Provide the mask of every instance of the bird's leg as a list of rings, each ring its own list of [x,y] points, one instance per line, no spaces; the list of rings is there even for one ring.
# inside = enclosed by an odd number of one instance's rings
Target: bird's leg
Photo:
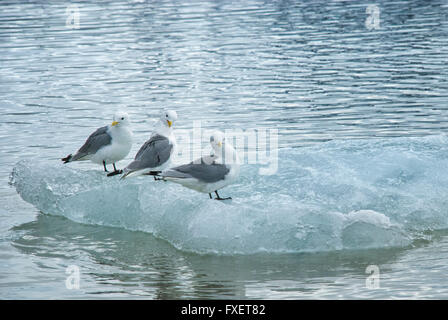
[[[107,168],[106,167],[106,163],[103,159],[103,163],[104,171],[107,172],[108,172]]]
[[[231,197],[223,198],[220,197],[216,189],[215,192],[216,195],[218,197],[214,199],[217,200],[228,200],[232,199]]]
[[[124,171],[122,170],[117,170],[116,165],[115,167],[115,163],[113,163],[114,171],[111,173],[107,174],[107,176],[111,177],[109,176],[113,176],[119,174],[120,174]]]
[[[210,199],[212,199],[212,196],[210,192],[209,195]]]
[[[123,170],[120,169],[120,170],[117,169],[115,165],[115,163],[113,163],[114,171],[116,174],[120,174],[123,173]]]

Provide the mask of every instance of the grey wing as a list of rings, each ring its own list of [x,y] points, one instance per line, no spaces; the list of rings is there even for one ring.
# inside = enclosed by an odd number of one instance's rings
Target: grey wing
[[[195,178],[203,182],[210,183],[216,182],[224,179],[230,170],[227,166],[213,162],[205,162],[202,158],[200,163],[193,162],[189,164],[179,166],[166,171],[162,173],[162,176],[182,179],[189,178]]]
[[[154,168],[159,166],[165,163],[170,158],[173,147],[168,138],[158,135],[156,135],[146,142],[140,149],[136,155],[134,161],[129,164],[126,168],[129,171],[134,171],[143,169],[148,168]]]
[[[105,126],[98,129],[90,135],[84,144],[77,152],[73,157],[72,161],[78,160],[88,155],[94,154],[103,147],[111,144],[112,138],[107,131],[108,127]]]

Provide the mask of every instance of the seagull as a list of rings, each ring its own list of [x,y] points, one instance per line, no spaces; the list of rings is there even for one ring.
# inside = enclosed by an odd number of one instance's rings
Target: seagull
[[[173,155],[176,148],[176,142],[172,127],[175,120],[177,120],[177,113],[171,109],[163,112],[157,125],[149,140],[144,143],[136,155],[134,160],[123,170],[123,175],[120,179],[124,179],[128,177],[141,175],[146,173],[149,171],[161,171],[168,167],[171,162],[171,156]],[[158,180],[155,176],[154,180]]]
[[[190,163],[172,168],[164,171],[153,171],[146,174],[160,177],[164,180],[174,182],[182,185],[186,187],[200,192],[209,194],[211,200],[213,191],[216,195],[216,200],[228,200],[232,197],[223,198],[218,195],[218,190],[234,182],[239,177],[240,161],[235,149],[230,144],[225,142],[225,138],[222,132],[215,132],[210,138],[210,143],[214,152],[209,156],[205,156]]]
[[[112,124],[98,129],[90,135],[82,147],[73,155],[71,154],[61,160],[65,163],[76,161],[90,160],[95,163],[103,165],[105,172],[108,172],[106,165],[112,163],[115,171],[107,175],[119,174],[123,170],[117,170],[115,163],[125,158],[130,152],[132,145],[132,132],[129,128],[130,124],[128,114],[124,112],[118,111],[114,115]]]

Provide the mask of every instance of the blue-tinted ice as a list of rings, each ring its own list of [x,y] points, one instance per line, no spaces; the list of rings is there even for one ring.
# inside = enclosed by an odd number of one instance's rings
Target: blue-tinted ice
[[[150,176],[120,181],[118,176],[109,178],[100,170],[82,170],[69,166],[33,159],[20,161],[13,170],[11,181],[23,199],[45,213],[60,215],[81,223],[104,225],[148,232],[166,240],[179,249],[198,253],[243,254],[262,252],[297,252],[371,248],[409,245],[423,231],[430,229],[444,229],[448,227],[448,139],[444,135],[421,138],[396,138],[376,140],[334,141],[311,147],[279,150],[278,174],[267,176],[258,175],[259,165],[243,165],[239,182],[220,191],[221,196],[232,196],[233,200],[222,202],[209,199],[207,194],[202,194],[168,182],[155,182]]]

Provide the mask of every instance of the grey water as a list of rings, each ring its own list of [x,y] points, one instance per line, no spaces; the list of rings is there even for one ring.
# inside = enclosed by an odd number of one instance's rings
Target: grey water
[[[0,299],[346,299],[448,299],[448,212],[447,208],[448,184],[444,170],[448,154],[444,136],[448,127],[448,1],[134,1],[0,1]],[[358,210],[374,210],[381,221],[389,217],[408,241],[369,248],[357,242],[362,233],[343,233],[342,240],[351,244],[334,249],[323,236],[307,242],[306,250],[255,250],[247,252],[201,252],[168,232],[161,235],[118,223],[101,225],[94,219],[81,221],[43,211],[24,200],[10,181],[11,173],[20,160],[35,161],[37,168],[53,168],[58,175],[60,158],[75,150],[95,128],[110,123],[113,113],[120,107],[131,115],[135,140],[131,153],[119,166],[128,162],[151,133],[153,122],[163,108],[175,109],[180,117],[174,128],[191,130],[198,119],[206,129],[277,128],[280,149],[298,156],[280,158],[279,178],[266,176],[263,181],[273,190],[280,213],[282,199],[302,210],[310,200],[322,216],[330,206],[345,215]],[[270,219],[266,230],[281,224],[284,215],[276,221],[275,210],[263,211],[259,199],[268,192],[250,182],[255,165],[246,164],[237,187],[222,190],[236,198],[233,206],[248,206],[258,201],[243,222],[256,216],[257,209]],[[66,286],[68,266],[79,267],[80,288]],[[318,172],[313,174],[313,153],[334,154],[334,163],[322,161]],[[311,174],[295,177],[293,186],[288,186],[287,172],[297,172],[286,164],[292,162]],[[379,280],[374,287],[367,285],[371,275],[365,270],[372,265],[379,267]],[[211,206],[201,194],[188,191],[180,200],[197,199],[201,206]],[[333,177],[347,187],[339,193],[323,180]],[[31,175],[21,178],[36,186],[53,187]],[[102,170],[93,164],[72,165],[71,170]],[[320,230],[320,219],[308,220],[309,230]],[[189,218],[205,214],[192,208],[184,209]],[[233,228],[230,212],[223,210],[221,218]],[[175,230],[188,231],[174,221],[165,222]],[[164,187],[170,196],[181,187]],[[247,203],[234,192],[238,190],[248,196]],[[353,159],[342,152],[350,144]],[[357,162],[367,160],[372,154],[368,169]],[[211,239],[204,237],[201,242],[213,246]],[[374,155],[379,153],[387,159],[382,162]],[[259,198],[250,197],[251,187]],[[181,207],[174,216],[183,216]],[[378,200],[365,190],[378,194]],[[300,234],[292,239],[301,242]],[[43,198],[43,194],[26,195]]]

